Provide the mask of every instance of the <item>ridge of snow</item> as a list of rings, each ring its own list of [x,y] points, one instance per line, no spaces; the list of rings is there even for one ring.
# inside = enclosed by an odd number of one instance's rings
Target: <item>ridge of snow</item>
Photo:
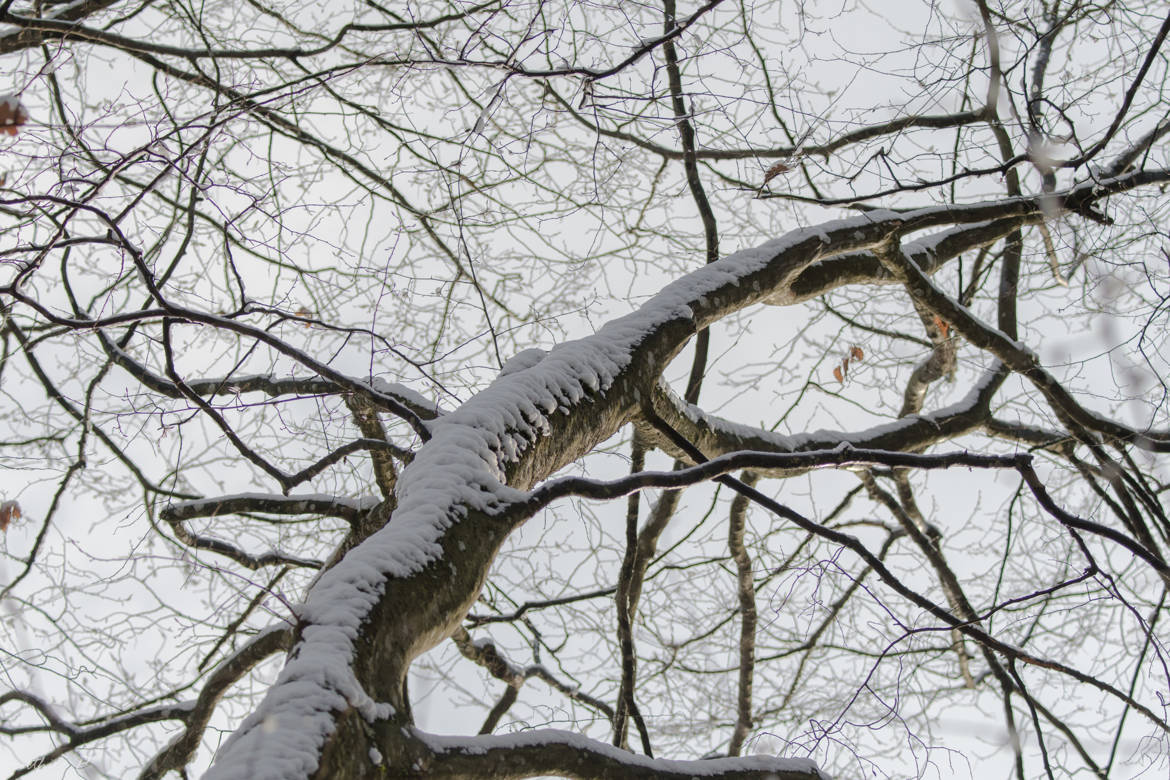
[[[794,772],[807,774],[810,779],[829,780],[829,776],[823,773],[813,760],[801,758],[785,758],[762,754],[738,757],[696,760],[676,760],[652,758],[585,737],[576,733],[553,729],[543,729],[535,731],[524,731],[503,735],[486,735],[470,737],[454,737],[434,735],[414,730],[414,734],[438,752],[460,752],[470,755],[485,754],[488,750],[546,746],[555,744],[600,755],[633,767],[684,773],[696,778],[715,776],[737,771],[774,772]]]

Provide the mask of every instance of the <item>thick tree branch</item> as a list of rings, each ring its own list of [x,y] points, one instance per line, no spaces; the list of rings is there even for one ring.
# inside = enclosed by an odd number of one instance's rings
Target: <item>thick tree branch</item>
[[[417,775],[406,775],[440,780],[475,780],[486,777],[507,780],[552,775],[579,780],[693,780],[696,776],[718,780],[828,780],[810,760],[759,756],[698,761],[671,761],[638,755],[566,732],[534,731],[499,737],[478,737],[473,740],[426,735],[415,731],[419,743],[427,752],[419,751]]]

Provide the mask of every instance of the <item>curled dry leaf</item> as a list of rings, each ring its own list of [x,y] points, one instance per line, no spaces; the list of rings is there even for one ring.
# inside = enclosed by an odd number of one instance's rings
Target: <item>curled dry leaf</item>
[[[13,136],[17,135],[18,129],[28,121],[29,115],[27,110],[16,96],[12,95],[0,96],[0,133],[6,133]]]
[[[18,502],[11,500],[0,503],[0,532],[6,531],[12,520],[21,518],[22,514]]]
[[[843,383],[845,377],[847,377],[850,367],[852,361],[861,361],[864,357],[864,352],[860,346],[854,345],[850,349],[849,354],[843,358],[840,364],[833,369],[833,374],[837,381]]]
[[[770,180],[781,174],[786,173],[792,170],[791,165],[786,161],[780,161],[771,166],[766,172],[763,183],[766,185]]]

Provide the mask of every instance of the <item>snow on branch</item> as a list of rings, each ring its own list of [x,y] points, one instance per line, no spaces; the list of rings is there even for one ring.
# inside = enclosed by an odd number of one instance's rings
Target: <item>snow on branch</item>
[[[557,730],[526,731],[510,735],[463,738],[428,735],[416,730],[412,733],[429,749],[430,755],[419,758],[420,775],[437,780],[469,780],[486,777],[509,780],[547,775],[585,780],[790,780],[829,780],[810,759],[755,756],[687,761],[654,759],[568,732]]]
[[[977,428],[982,424],[988,404],[1006,376],[1006,371],[999,364],[986,372],[958,402],[925,414],[916,414],[856,431],[817,430],[788,435],[723,419],[679,398],[663,383],[657,384],[650,398],[650,408],[710,457],[741,451],[787,453],[831,450],[841,445],[870,450],[908,450],[921,449]],[[688,456],[644,421],[636,421],[641,432],[674,457],[689,460]]]
[[[257,493],[243,493],[174,503],[160,510],[160,518],[169,523],[179,541],[194,549],[212,552],[228,558],[249,569],[257,569],[267,566],[281,564],[317,569],[322,568],[322,561],[297,557],[274,551],[257,554],[251,554],[228,542],[194,533],[185,526],[186,520],[245,513],[284,516],[309,515],[341,517],[353,527],[357,525],[362,516],[379,503],[380,499],[371,496],[356,500],[320,494],[287,496]]]
[[[768,304],[784,306],[810,299],[849,284],[893,284],[898,280],[885,269],[873,251],[862,251],[834,256],[813,264],[796,278],[789,287],[766,300]],[[1024,224],[1041,221],[1043,214],[1036,213],[1028,216],[1005,218],[951,228],[906,242],[905,249],[907,256],[927,274],[931,274],[962,253],[993,243]]]
[[[167,522],[178,522],[194,518],[211,517],[243,513],[260,513],[278,515],[316,515],[338,517],[351,521],[378,503],[379,499],[370,495],[358,500],[323,494],[309,494],[287,495],[256,493],[241,493],[209,498],[172,503],[161,510],[160,517]]]

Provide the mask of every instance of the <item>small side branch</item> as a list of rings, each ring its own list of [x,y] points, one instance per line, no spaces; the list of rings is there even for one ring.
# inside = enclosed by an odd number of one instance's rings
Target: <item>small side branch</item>
[[[183,731],[147,764],[139,775],[139,780],[158,780],[169,771],[180,769],[191,761],[217,704],[225,691],[264,659],[281,651],[286,651],[291,647],[293,636],[292,628],[277,626],[266,630],[255,637],[217,667],[207,679],[194,703],[190,705]]]
[[[480,731],[481,735],[491,733],[507,710],[516,700],[519,690],[528,679],[537,678],[570,699],[597,711],[612,720],[614,716],[614,710],[603,701],[583,692],[575,685],[568,684],[556,677],[543,665],[535,664],[522,668],[509,661],[492,641],[474,640],[464,628],[460,627],[451,638],[463,656],[487,670],[494,678],[506,683],[507,687],[502,697],[493,708]]]
[[[195,534],[186,527],[185,521],[196,518],[248,513],[259,513],[275,515],[311,515],[341,517],[354,526],[378,503],[376,499],[353,500],[323,495],[290,496],[261,494],[237,494],[227,496],[174,503],[160,510],[160,517],[170,525],[177,538],[189,547],[211,551],[229,558],[252,570],[275,564],[281,564],[320,569],[323,563],[314,559],[304,559],[275,552],[253,555],[228,542]]]
[[[627,747],[627,717],[632,717],[639,731],[644,753],[653,756],[649,735],[634,696],[636,684],[636,659],[632,624],[635,614],[631,601],[632,583],[635,572],[638,542],[639,493],[635,492],[628,495],[626,526],[626,546],[616,590],[616,605],[618,636],[622,671],[617,705],[614,719],[613,744],[618,747]],[[631,455],[631,473],[637,473],[643,469],[646,449],[641,437],[635,432]]]
[[[48,726],[0,726],[0,734],[9,735],[49,731],[60,734],[67,739],[50,751],[9,775],[7,780],[14,780],[44,767],[81,746],[139,726],[169,720],[182,720],[188,717],[191,707],[189,703],[169,704],[143,709],[83,726],[68,722],[57,713],[50,704],[34,694],[22,691],[9,691],[0,695],[0,706],[9,701],[22,701],[37,711],[47,721]]]
[[[732,756],[738,756],[753,724],[752,711],[753,680],[755,660],[755,640],[757,617],[752,562],[744,542],[747,511],[749,502],[746,496],[737,493],[731,504],[729,523],[729,550],[736,565],[737,575],[737,593],[741,620],[739,648],[740,652],[737,693],[737,717],[728,752]],[[748,472],[743,475],[743,483],[754,488],[757,478],[755,474]]]

